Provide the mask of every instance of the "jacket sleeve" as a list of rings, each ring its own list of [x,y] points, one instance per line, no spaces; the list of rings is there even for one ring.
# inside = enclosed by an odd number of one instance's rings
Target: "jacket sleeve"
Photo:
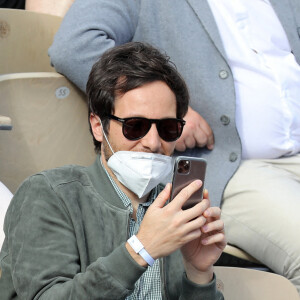
[[[5,222],[5,230],[7,237],[4,248],[5,253],[1,253],[2,259],[1,265],[3,265],[1,282],[8,287],[5,281],[9,282],[8,278],[12,278],[13,286],[20,299],[56,299],[73,299],[123,299],[133,291],[135,282],[143,273],[146,269],[136,264],[127,251],[124,243],[107,256],[99,258],[88,266],[83,266],[78,252],[77,241],[72,221],[64,204],[43,175],[35,175],[25,182],[18,191],[12,201]],[[4,267],[10,263],[10,273],[8,267]]]
[[[216,278],[215,274],[213,279],[210,283],[203,285],[198,285],[188,280],[188,279],[185,272],[183,275],[182,282],[182,290],[181,295],[179,299],[182,300],[194,300],[198,299],[215,300],[222,300],[224,299],[223,295],[216,287]]]
[[[68,78],[83,91],[85,92],[87,80],[91,69],[93,65],[106,50],[116,45],[119,45],[131,41],[134,35],[138,20],[139,10],[139,0],[133,0],[127,1],[121,0],[76,0],[67,13],[55,37],[52,45],[48,51],[52,64],[58,72],[64,75]]]

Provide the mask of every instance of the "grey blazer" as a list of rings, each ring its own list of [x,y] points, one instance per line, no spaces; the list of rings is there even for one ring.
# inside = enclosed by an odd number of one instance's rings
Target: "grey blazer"
[[[146,41],[167,52],[187,82],[191,97],[191,106],[205,118],[212,128],[215,138],[215,147],[211,152],[205,148],[197,148],[188,150],[183,154],[204,157],[208,163],[206,183],[213,205],[220,205],[225,186],[238,167],[241,161],[241,145],[235,122],[235,93],[232,74],[227,62],[226,56],[218,30],[208,4],[206,0],[77,0],[67,14],[49,50],[51,61],[57,71],[65,75],[84,91],[90,69],[93,64],[106,49],[130,41]],[[287,34],[292,50],[300,65],[300,0],[270,0]]]

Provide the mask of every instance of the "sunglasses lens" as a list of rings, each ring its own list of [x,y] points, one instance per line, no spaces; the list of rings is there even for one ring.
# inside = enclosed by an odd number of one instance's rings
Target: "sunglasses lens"
[[[160,120],[158,124],[158,131],[161,138],[166,141],[169,142],[177,140],[180,136],[182,132],[183,128],[183,124],[178,120],[174,119],[162,119],[164,120]]]
[[[128,118],[124,119],[123,126],[123,133],[126,138],[130,140],[137,140],[144,137],[147,134],[151,127],[151,125],[154,121],[156,123],[158,132],[160,137],[167,142],[171,142],[177,140],[181,135],[183,129],[184,123],[177,119],[168,119],[154,120],[143,118]]]
[[[132,118],[131,119],[127,119],[124,123],[123,128],[123,133],[126,138],[130,140],[136,140],[141,138],[146,135],[149,130],[151,126],[151,125],[150,121],[146,119]]]

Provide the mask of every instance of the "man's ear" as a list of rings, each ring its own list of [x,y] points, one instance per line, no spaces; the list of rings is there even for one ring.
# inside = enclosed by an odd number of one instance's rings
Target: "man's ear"
[[[93,114],[90,114],[90,121],[91,127],[93,134],[94,138],[98,141],[102,143],[103,139],[103,130],[99,117]]]

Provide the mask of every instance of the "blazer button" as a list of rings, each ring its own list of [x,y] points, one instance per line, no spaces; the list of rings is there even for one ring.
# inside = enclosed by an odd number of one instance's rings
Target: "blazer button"
[[[225,126],[229,124],[230,122],[230,118],[228,116],[224,115],[223,114],[220,118],[221,123]]]
[[[238,156],[235,152],[232,152],[229,157],[229,159],[231,162],[235,162],[237,160]]]
[[[228,76],[228,72],[225,70],[221,70],[219,73],[219,77],[222,79],[226,79]]]

